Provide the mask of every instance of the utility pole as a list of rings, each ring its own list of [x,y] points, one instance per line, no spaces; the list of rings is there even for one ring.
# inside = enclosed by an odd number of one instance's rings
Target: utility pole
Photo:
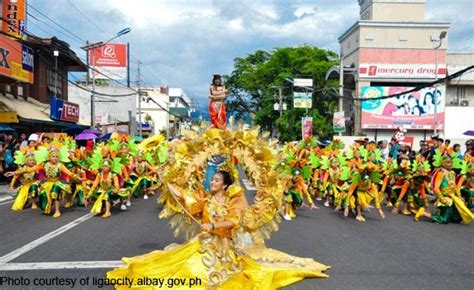
[[[442,44],[443,39],[446,37],[447,32],[445,31],[441,31],[440,36],[436,37],[431,36],[431,40],[434,46],[435,54],[435,81],[438,81],[438,51]],[[435,86],[435,88],[433,98],[434,102],[434,106],[433,125],[433,134],[437,136],[437,115],[438,97],[437,90]]]
[[[283,99],[282,95],[283,91],[283,87],[279,86],[281,87],[278,87],[279,95],[279,112],[280,118],[282,117],[283,109]]]
[[[341,48],[340,59],[340,68],[339,91],[339,111],[342,112],[343,110],[343,98],[342,98],[344,95],[344,74],[343,57],[342,50]],[[339,132],[338,135],[341,136],[342,136],[342,132]]]
[[[139,136],[142,137],[142,124],[141,99],[142,98],[141,94],[141,90],[140,85],[141,87],[141,82],[140,67],[141,63],[138,59],[137,64],[137,82],[138,100],[138,107],[139,125]]]

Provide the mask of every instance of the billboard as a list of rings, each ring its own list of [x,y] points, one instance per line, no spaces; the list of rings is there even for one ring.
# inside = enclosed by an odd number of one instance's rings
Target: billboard
[[[334,112],[333,119],[333,128],[334,132],[338,133],[340,132],[344,132],[346,131],[345,120],[345,116],[344,111],[340,111],[342,112]]]
[[[79,105],[74,103],[53,97],[51,97],[50,102],[50,118],[53,119],[62,121],[73,122],[75,123],[79,121]]]
[[[313,79],[305,79],[295,78],[293,82],[293,85],[297,87],[312,87],[313,85]]]
[[[23,39],[24,34],[26,29],[26,0],[3,0],[2,3],[2,31],[7,34],[13,37]]]
[[[359,69],[359,78],[404,78],[412,78],[425,79],[423,78],[434,79],[435,77],[435,64],[390,64],[386,63],[378,64],[367,64],[361,63]],[[441,78],[445,77],[446,73],[446,64],[439,64],[437,77]]]
[[[0,74],[23,82],[27,82],[32,84],[34,80],[34,76],[33,72],[34,68],[34,59],[33,50],[29,47],[22,44],[4,35],[0,35]]]
[[[96,79],[108,79],[110,78],[118,80],[127,79],[127,44],[115,44],[109,43],[100,47],[89,50],[89,65],[101,73],[91,70],[90,75],[94,74]],[[108,76],[104,76],[104,74]]]
[[[401,127],[408,129],[430,130],[434,129],[434,121],[435,102],[436,104],[436,119],[437,129],[441,130],[444,128],[445,86],[438,86],[437,88],[429,87],[410,93],[391,98],[362,101],[361,120],[361,126],[365,129],[395,129]],[[412,89],[411,87],[393,87],[363,86],[361,97],[368,99],[395,94]]]
[[[293,107],[296,108],[312,108],[312,93],[296,92],[294,92],[293,95]]]
[[[302,131],[302,139],[305,139],[305,137],[309,137],[312,136],[312,129],[313,121],[312,117],[302,117],[302,121],[301,125]]]

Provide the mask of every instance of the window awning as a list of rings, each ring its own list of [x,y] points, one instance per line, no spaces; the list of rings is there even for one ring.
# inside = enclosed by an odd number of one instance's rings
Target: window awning
[[[43,104],[33,99],[29,99],[29,101],[25,101],[25,100],[21,98],[17,99],[3,95],[0,95],[0,106],[7,109],[12,112],[16,112],[19,118],[30,120],[51,123],[55,122],[49,117],[49,113],[50,109],[49,105]]]

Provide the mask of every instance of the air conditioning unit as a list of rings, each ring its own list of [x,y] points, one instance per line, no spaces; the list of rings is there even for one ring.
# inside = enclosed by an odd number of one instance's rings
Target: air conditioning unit
[[[450,101],[450,105],[457,105],[460,103],[456,100],[452,100],[454,101]]]
[[[461,100],[460,102],[460,106],[464,106],[465,107],[469,106],[469,100]]]

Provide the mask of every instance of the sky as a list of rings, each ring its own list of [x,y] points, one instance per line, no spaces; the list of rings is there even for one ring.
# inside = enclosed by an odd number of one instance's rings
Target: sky
[[[339,51],[337,38],[348,28],[358,20],[359,8],[357,0],[287,0],[169,0],[29,0],[27,30],[42,37],[56,36],[68,42],[78,55],[85,60],[85,53],[79,49],[87,41],[103,41],[109,39],[122,29],[127,27],[131,28],[131,32],[121,37],[118,42],[130,42],[131,52],[131,75],[135,78],[138,59],[142,64],[142,77],[146,85],[166,85],[183,88],[189,95],[202,103],[207,97],[209,84],[213,74],[229,74],[233,68],[233,60],[237,57],[243,57],[259,49],[271,50],[276,47],[295,46],[306,44]],[[474,51],[474,0],[427,0],[427,4],[425,17],[429,21],[450,22],[449,37],[449,50],[460,52]],[[51,20],[42,16],[40,12],[48,16]],[[63,27],[58,27],[52,20]]]

